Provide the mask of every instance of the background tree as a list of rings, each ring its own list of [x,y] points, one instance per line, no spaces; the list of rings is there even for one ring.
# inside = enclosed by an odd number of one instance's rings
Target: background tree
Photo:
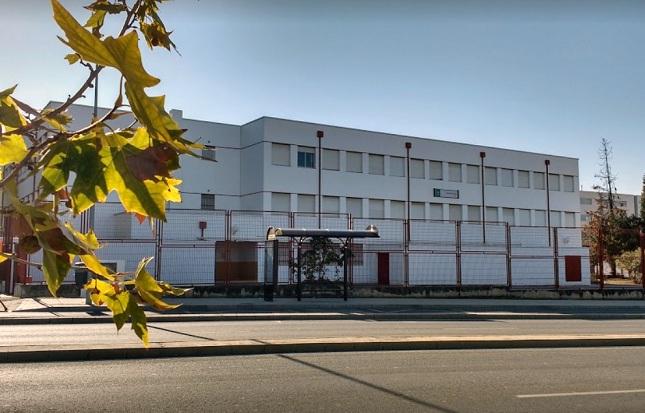
[[[640,272],[640,250],[634,250],[632,251],[626,251],[616,258],[618,264],[623,270],[627,271],[629,276],[633,278],[635,282],[640,282],[642,274]]]
[[[645,175],[643,175],[643,187],[641,190],[641,222],[643,231],[645,231]]]
[[[609,212],[612,213],[615,207],[615,196],[617,192],[615,184],[616,178],[612,171],[611,162],[613,151],[610,143],[607,139],[603,138],[601,140],[601,147],[599,151],[600,165],[601,168],[599,173],[594,176],[600,180],[599,184],[594,185],[594,189],[598,191],[599,201],[600,202],[606,203]]]
[[[64,34],[59,39],[71,49],[65,58],[69,63],[84,66],[89,74],[80,87],[61,105],[52,109],[38,110],[15,97],[16,86],[0,91],[0,167],[4,167],[0,187],[9,203],[10,212],[19,216],[24,229],[19,242],[33,252],[43,249],[43,263],[26,262],[12,253],[0,252],[0,262],[10,259],[41,268],[50,291],[54,296],[77,256],[97,277],[84,286],[95,303],[105,303],[111,311],[118,330],[129,320],[132,328],[147,346],[148,338],[145,315],[139,303],[148,303],[159,309],[175,308],[161,300],[164,294],[180,295],[184,291],[155,280],[145,268],[152,258],[143,258],[134,273],[113,273],[97,259],[95,252],[100,246],[96,235],[91,231],[82,234],[70,224],[71,216],[83,213],[96,203],[105,202],[109,194],[116,193],[125,211],[136,215],[142,220],[165,219],[166,202],[180,202],[179,181],[172,173],[179,168],[179,155],[191,153],[198,147],[183,137],[184,132],[164,109],[164,96],[149,96],[145,90],[156,85],[161,81],[144,70],[139,45],[139,35],[143,37],[150,48],[161,47],[172,51],[174,45],[158,13],[161,0],[97,0],[85,6],[90,15],[83,26],[56,0],[51,0],[54,19]],[[120,75],[120,82],[115,86],[116,98],[112,107],[105,115],[76,130],[67,128],[71,121],[67,109],[85,94],[102,70],[116,70]],[[120,115],[120,110],[129,107],[137,122],[123,129],[113,130],[107,123]],[[28,203],[22,200],[18,188],[22,181],[35,176],[38,181],[37,192]],[[103,33],[104,23],[108,20],[120,20],[118,31],[110,36]]]

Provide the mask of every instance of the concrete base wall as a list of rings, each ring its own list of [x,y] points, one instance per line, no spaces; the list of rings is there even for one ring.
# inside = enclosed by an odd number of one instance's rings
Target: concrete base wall
[[[528,299],[540,299],[627,300],[645,300],[645,294],[641,288],[610,288],[603,291],[596,289],[582,288],[568,289],[562,288],[558,290],[541,288],[509,289],[501,287],[463,287],[460,291],[454,288],[433,286],[421,287],[370,287],[363,286],[350,289],[349,296],[357,298],[489,298]],[[197,298],[201,297],[242,298],[263,298],[263,285],[237,285],[233,286],[195,286],[188,295]],[[335,297],[342,298],[342,285],[332,285],[321,288],[303,285],[303,298],[324,297]],[[45,285],[17,284],[14,295],[22,298],[51,296]],[[66,284],[61,286],[58,296],[63,297],[80,297],[80,290],[76,285]],[[276,298],[296,297],[296,290],[294,285],[279,285],[276,291]]]

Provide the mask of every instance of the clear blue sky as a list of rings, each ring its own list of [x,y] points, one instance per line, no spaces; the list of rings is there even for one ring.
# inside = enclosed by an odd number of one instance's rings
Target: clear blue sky
[[[645,1],[548,1],[467,1],[267,0],[174,0],[161,11],[182,56],[160,50],[144,55],[147,70],[161,78],[163,83],[150,92],[167,94],[168,107],[182,109],[185,117],[241,124],[263,115],[297,119],[374,130],[572,156],[580,159],[580,182],[587,190],[593,185],[598,167],[597,149],[602,136],[612,141],[618,190],[624,192],[639,193],[645,161]],[[65,47],[54,37],[59,32],[52,19],[47,0],[1,0],[0,37],[4,43],[0,55],[0,88],[19,82],[18,96],[36,105],[63,98],[82,81],[83,71],[64,62]],[[108,87],[114,76],[103,77],[100,105],[110,105],[115,95]],[[62,1],[79,18],[85,19],[81,1]]]

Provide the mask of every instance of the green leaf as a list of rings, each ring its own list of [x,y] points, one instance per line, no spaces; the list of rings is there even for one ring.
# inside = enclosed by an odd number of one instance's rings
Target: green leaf
[[[145,314],[143,310],[138,304],[135,298],[130,294],[128,302],[127,311],[130,316],[131,323],[131,327],[134,331],[137,336],[144,342],[144,346],[148,347],[149,343],[148,331],[146,322],[146,318]]]
[[[164,289],[160,286],[154,278],[145,268],[148,263],[153,259],[151,258],[143,258],[139,264],[135,276],[135,286],[140,297],[146,302],[150,304],[159,310],[171,310],[179,307],[181,305],[172,305],[165,302],[161,299],[164,293]]]
[[[23,160],[28,152],[26,145],[22,136],[18,135],[4,135],[0,137],[0,166],[4,166],[13,163],[17,163]]]
[[[103,11],[107,12],[111,14],[118,14],[128,10],[126,5],[122,3],[111,3],[105,0],[98,0],[85,7],[86,9],[94,11]]]
[[[151,136],[166,143],[180,153],[191,153],[191,149],[199,147],[198,146],[181,138],[183,131],[176,122],[164,109],[165,96],[149,97],[142,88],[128,82],[125,85],[126,94],[132,110],[139,122],[144,125]]]
[[[67,41],[62,40],[67,44],[85,60],[101,65],[106,66],[116,67],[117,63],[109,51],[100,40],[80,25],[68,11],[62,6],[58,0],[51,0],[54,14],[54,18],[59,26],[65,33]]]
[[[70,65],[75,63],[79,61],[80,60],[80,56],[76,53],[66,54],[65,58],[68,62]]]
[[[4,90],[0,91],[0,100],[5,98],[13,94],[17,86],[17,84],[13,86]]]
[[[72,120],[71,116],[64,112],[62,113],[58,113],[54,114],[52,109],[46,109],[42,111],[42,115],[45,119],[52,127],[60,131],[66,131],[67,129],[66,127]]]
[[[143,67],[140,51],[138,47],[138,36],[136,30],[115,39],[111,37],[101,40],[78,23],[70,13],[56,0],[52,0],[55,20],[64,32],[67,38],[66,44],[81,56],[85,61],[95,63],[99,65],[112,67],[120,71],[127,80],[143,87],[151,87],[158,84],[160,80],[147,73]]]
[[[85,24],[84,27],[93,28],[100,28],[103,26],[105,18],[107,12],[104,10],[98,10],[94,12],[93,12]]]
[[[71,256],[68,254],[57,254],[49,250],[43,249],[43,265],[42,269],[46,283],[50,292],[53,296],[57,296],[57,292],[70,269],[71,269]]]

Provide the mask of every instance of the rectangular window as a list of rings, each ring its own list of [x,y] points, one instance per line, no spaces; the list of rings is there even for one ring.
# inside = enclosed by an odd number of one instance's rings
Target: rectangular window
[[[443,180],[443,171],[442,162],[438,161],[429,161],[429,179],[434,180]]]
[[[529,171],[522,170],[518,170],[518,187],[521,188],[530,188],[530,175]]]
[[[322,169],[329,170],[336,170],[336,171],[340,170],[340,152],[337,150],[327,149],[323,149],[322,156]]]
[[[271,211],[290,212],[290,194],[286,193],[277,193],[272,193],[271,204]]]
[[[531,224],[530,210],[528,209],[519,209],[519,225],[524,226],[530,226]]]
[[[435,220],[443,220],[443,205],[438,203],[430,203],[430,219]]]
[[[369,174],[376,175],[384,175],[384,155],[369,154]]]
[[[452,182],[462,182],[462,169],[461,164],[455,163],[449,163],[448,166],[448,180]]]
[[[390,175],[393,176],[400,177],[404,177],[405,175],[405,167],[404,163],[405,161],[403,157],[390,156]]]
[[[286,166],[290,166],[290,145],[286,144],[272,143],[272,164],[275,165]]]
[[[551,227],[560,227],[562,226],[561,217],[561,212],[559,211],[551,211],[550,218]]]
[[[201,209],[204,210],[214,210],[215,208],[215,195],[213,194],[201,194]]]
[[[575,213],[571,212],[565,212],[565,226],[568,227],[575,227]]]
[[[581,198],[581,204],[586,205],[592,205],[593,201],[591,198]]]
[[[205,144],[202,150],[202,157],[207,160],[210,160],[215,161],[216,159],[216,151],[214,146],[206,145]]]
[[[587,220],[587,215],[585,214],[581,214],[580,219],[581,217],[581,222],[586,222]]]
[[[485,180],[485,184],[488,185],[497,185],[497,168],[493,167],[485,167],[484,174]]]
[[[404,219],[405,217],[405,202],[401,201],[390,201],[390,218],[400,219]]]
[[[346,154],[346,171],[350,172],[363,173],[363,154],[359,152],[351,152],[349,150]]]
[[[467,183],[472,184],[480,184],[480,167],[476,165],[467,165]]]
[[[481,222],[481,211],[480,206],[474,205],[469,205],[468,208],[468,221]]]
[[[546,188],[545,178],[545,174],[542,172],[533,172],[533,187],[534,189],[543,190]]]
[[[315,168],[315,148],[309,147],[298,146],[298,155],[297,157],[298,167],[307,168]]]
[[[546,226],[547,224],[546,215],[546,211],[544,210],[535,210],[534,213],[534,226]]]
[[[549,190],[552,191],[560,191],[560,176],[557,174],[549,174]]]
[[[462,205],[450,204],[449,207],[449,220],[455,221],[459,221],[462,220]]]
[[[329,213],[339,213],[340,211],[340,198],[335,196],[323,196],[322,203],[322,212]]]
[[[384,218],[384,200],[378,199],[369,199],[369,218]]]
[[[297,204],[298,212],[302,212],[311,213],[315,212],[315,195],[298,194],[297,200]]]
[[[563,190],[566,192],[575,192],[575,181],[573,176],[565,175],[563,175]]]
[[[513,170],[509,169],[502,168],[501,171],[501,185],[505,187],[514,187],[514,183]]]
[[[499,222],[498,209],[497,207],[486,207],[486,221],[489,222]]]
[[[509,225],[513,225],[515,224],[514,213],[514,209],[512,208],[502,208],[503,221],[509,224]]]
[[[417,159],[411,159],[410,162],[410,174],[411,178],[425,179],[425,165],[423,160]]]
[[[411,218],[414,219],[425,219],[425,204],[421,202],[412,202],[410,206],[410,210]]]
[[[352,217],[359,218],[363,217],[363,213],[362,198],[350,198],[349,196],[346,200],[346,209],[347,213],[352,215]]]

